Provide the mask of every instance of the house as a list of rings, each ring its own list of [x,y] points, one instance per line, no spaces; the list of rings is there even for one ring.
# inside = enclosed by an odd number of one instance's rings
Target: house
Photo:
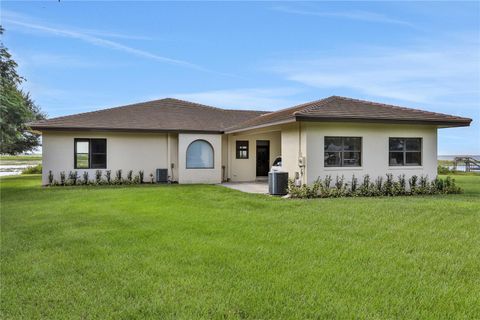
[[[252,181],[267,175],[275,159],[281,155],[282,169],[288,172],[290,178],[297,178],[309,185],[319,177],[343,175],[348,179],[353,175],[360,178],[368,173],[372,178],[390,173],[395,176],[427,175],[431,178],[436,177],[437,163],[437,128],[469,126],[472,119],[336,96],[323,99],[272,112],[228,110],[170,98],[39,121],[29,124],[33,130],[41,131],[43,136],[43,184],[48,184],[48,172],[52,171],[57,180],[60,172],[88,171],[92,178],[96,170],[145,171],[145,180],[158,169],[167,169],[169,180],[181,183],[219,183],[223,181]]]

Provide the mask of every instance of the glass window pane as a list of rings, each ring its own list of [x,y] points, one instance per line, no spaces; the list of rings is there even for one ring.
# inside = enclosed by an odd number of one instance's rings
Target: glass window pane
[[[91,140],[92,146],[92,153],[106,153],[106,140],[102,139],[93,139]]]
[[[329,152],[340,151],[342,150],[342,138],[338,137],[325,137],[324,142],[325,142],[324,149],[324,150]]]
[[[421,152],[407,152],[406,155],[406,164],[409,165],[421,165]]]
[[[196,140],[189,145],[187,149],[186,162],[186,168],[214,168],[214,154],[212,146],[207,142],[203,140]]]
[[[361,153],[359,152],[344,152],[343,155],[343,165],[346,166],[361,166]]]
[[[404,139],[398,138],[390,138],[389,141],[389,150],[392,151],[403,151],[404,149]]]
[[[389,155],[389,165],[392,166],[399,166],[403,165],[403,161],[404,153],[402,152],[390,152]]]
[[[341,153],[339,152],[325,152],[324,166],[329,167],[340,167],[341,165]]]
[[[106,168],[106,154],[92,154],[91,159],[91,168]]]
[[[421,139],[419,138],[408,138],[410,139],[406,139],[406,150],[409,151],[421,151]]]
[[[84,153],[88,154],[89,152],[89,142],[87,141],[77,141],[76,144],[76,152],[79,153]]]
[[[345,138],[344,139],[344,150],[347,151],[361,151],[361,138],[357,137],[347,137]]]
[[[76,156],[76,168],[83,169],[88,169],[89,167],[89,159],[88,153],[77,153]]]

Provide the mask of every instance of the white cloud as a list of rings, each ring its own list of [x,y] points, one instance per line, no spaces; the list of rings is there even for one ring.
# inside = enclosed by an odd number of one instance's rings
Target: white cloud
[[[217,90],[188,93],[174,93],[165,96],[201,103],[218,107],[234,109],[263,110],[277,110],[281,108],[288,107],[298,103],[299,102],[292,97],[301,91],[297,89],[288,87],[286,88],[268,88],[264,89],[252,88]]]
[[[331,55],[325,56],[321,54],[309,59],[287,59],[274,62],[272,70],[289,80],[313,87],[327,89],[345,89],[354,91],[362,95],[376,97],[423,103],[447,102],[449,97],[459,95],[478,95],[480,63],[480,55],[478,51],[478,46],[463,46],[465,47],[441,48],[435,50],[428,48],[376,48],[352,50],[350,54],[344,55]]]
[[[123,52],[137,56],[155,60],[161,62],[189,68],[201,71],[214,73],[216,73],[203,67],[186,61],[163,56],[158,54],[128,46],[115,41],[110,40],[93,35],[93,31],[84,32],[62,27],[54,27],[45,25],[37,22],[33,22],[27,17],[11,11],[4,10],[2,13],[2,20],[4,24],[8,24],[11,26],[15,26],[25,31],[33,31],[45,34],[79,40],[95,46],[107,48]],[[111,33],[104,33],[100,31],[94,33],[99,34],[108,35],[108,37],[121,37],[126,38],[127,36]]]
[[[351,11],[338,11],[334,12],[328,11],[318,11],[318,9],[301,9],[283,6],[278,6],[271,9],[286,13],[300,15],[320,17],[329,18],[339,18],[369,22],[381,23],[396,24],[412,27],[414,26],[410,22],[398,19],[392,18],[388,16],[374,12],[357,10]]]

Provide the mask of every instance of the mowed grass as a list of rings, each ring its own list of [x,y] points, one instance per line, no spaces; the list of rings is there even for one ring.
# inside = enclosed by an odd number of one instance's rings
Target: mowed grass
[[[246,194],[217,186],[158,186],[41,188],[39,176],[5,177],[1,182],[1,318],[6,319],[196,319],[200,318],[299,319],[365,318],[374,319],[480,319],[480,176],[460,176],[455,179],[467,192],[462,195],[387,198],[288,200],[266,196]]]

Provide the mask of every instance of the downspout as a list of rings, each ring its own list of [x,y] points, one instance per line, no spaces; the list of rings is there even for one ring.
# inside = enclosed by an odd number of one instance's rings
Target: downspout
[[[229,181],[230,173],[230,149],[229,134],[226,135],[227,141],[227,147],[226,145],[227,151],[227,155],[226,164],[227,166],[226,171],[226,175],[225,180],[228,181]]]
[[[303,158],[302,149],[302,123],[300,120],[298,123],[298,134],[299,142],[298,140],[299,146],[299,152],[298,156],[299,158],[298,160],[300,163],[300,159]],[[303,160],[303,164],[301,167],[299,164],[300,170],[300,178],[303,184],[304,182],[305,184],[305,174],[306,160]]]
[[[167,179],[172,180],[172,174],[170,166],[170,135],[171,134],[167,133],[167,150],[166,155],[167,159],[166,160],[168,176]]]

